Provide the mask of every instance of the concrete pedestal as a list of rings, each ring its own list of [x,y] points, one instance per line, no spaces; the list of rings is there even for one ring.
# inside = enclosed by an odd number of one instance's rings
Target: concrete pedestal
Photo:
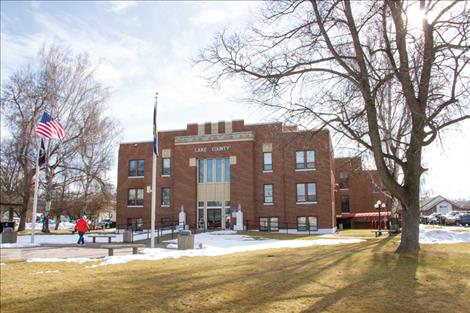
[[[133,241],[133,231],[131,230],[125,230],[123,233],[123,242],[126,243],[132,243]]]
[[[1,239],[1,243],[17,243],[17,232],[15,231],[4,231],[2,234]]]
[[[193,234],[189,235],[186,235],[178,234],[177,238],[178,246],[178,250],[181,250],[194,249],[194,236]]]

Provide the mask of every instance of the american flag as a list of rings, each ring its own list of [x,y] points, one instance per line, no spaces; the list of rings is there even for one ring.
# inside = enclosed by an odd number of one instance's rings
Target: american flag
[[[44,112],[41,119],[39,123],[36,127],[36,133],[40,136],[47,138],[49,138],[60,139],[64,137],[64,129],[60,123],[53,117],[46,112]]]

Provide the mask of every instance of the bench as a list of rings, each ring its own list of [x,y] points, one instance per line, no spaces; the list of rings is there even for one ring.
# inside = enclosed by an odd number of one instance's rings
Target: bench
[[[378,231],[380,230],[374,230],[376,231],[372,231],[372,233],[375,233],[375,237],[381,236],[382,233],[390,233],[390,231],[388,230],[382,230]]]
[[[92,242],[95,243],[96,243],[96,239],[97,237],[100,238],[108,238],[108,243],[111,243],[111,238],[115,238],[117,236],[115,235],[111,235],[100,234],[96,235],[88,235],[88,237],[92,237]]]
[[[108,254],[109,256],[113,256],[113,253],[114,249],[128,248],[132,248],[133,250],[133,254],[137,254],[138,252],[138,248],[142,248],[145,247],[145,244],[105,244],[100,246],[101,248],[105,248],[108,249]]]

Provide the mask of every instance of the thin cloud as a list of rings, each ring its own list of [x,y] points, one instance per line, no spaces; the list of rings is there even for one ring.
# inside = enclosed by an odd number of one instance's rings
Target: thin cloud
[[[132,1],[128,0],[130,1],[110,1],[109,3],[111,6],[111,11],[118,13],[119,13],[123,12],[129,8],[134,6],[137,5],[137,1]]]

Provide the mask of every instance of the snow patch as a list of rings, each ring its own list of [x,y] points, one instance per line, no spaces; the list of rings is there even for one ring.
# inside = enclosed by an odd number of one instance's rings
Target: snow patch
[[[419,236],[419,242],[423,244],[441,244],[464,243],[470,243],[470,232],[457,232],[451,231],[447,229],[437,228],[426,228],[422,225],[420,225]]]
[[[26,243],[8,243],[4,244],[0,244],[0,248],[22,248],[35,247],[40,246],[39,244],[35,243],[36,244]]]
[[[28,262],[82,262],[102,260],[102,263],[85,267],[88,268],[94,268],[101,265],[120,264],[126,263],[131,261],[146,260],[174,259],[182,257],[191,257],[204,256],[208,257],[225,255],[229,254],[267,249],[292,248],[299,248],[320,245],[350,244],[363,242],[363,239],[350,238],[303,240],[277,240],[273,239],[257,240],[247,236],[241,235],[236,235],[235,232],[214,232],[195,235],[195,249],[187,250],[177,250],[176,240],[170,240],[168,245],[171,249],[156,248],[152,249],[143,249],[141,254],[135,255],[112,256],[101,259],[72,258],[66,259],[45,259],[37,258],[28,260]]]
[[[170,243],[172,244],[169,244],[165,247],[168,249],[177,249],[178,247],[178,245],[176,244]]]
[[[63,258],[65,259],[57,258],[32,258],[27,260],[27,262],[31,263],[40,262],[52,263],[57,262],[68,262],[81,263],[93,261],[96,261],[96,259],[86,258]]]

